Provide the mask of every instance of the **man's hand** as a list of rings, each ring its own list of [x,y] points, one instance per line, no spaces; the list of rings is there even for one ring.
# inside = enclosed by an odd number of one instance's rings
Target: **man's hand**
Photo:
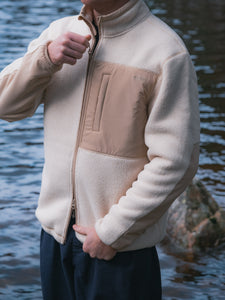
[[[86,235],[86,238],[83,244],[83,251],[87,253],[93,258],[95,258],[107,260],[111,260],[116,254],[116,250],[109,246],[103,243],[98,236],[96,232],[95,228],[90,227],[86,227],[75,225],[73,225],[73,229],[77,232],[81,234]]]
[[[48,44],[48,53],[51,60],[55,65],[60,65],[65,63],[68,64],[73,65],[76,63],[77,59],[81,59],[83,55],[83,54],[89,46],[89,42],[91,38],[91,35],[83,36],[72,32],[68,32],[66,33],[61,35],[55,40]]]

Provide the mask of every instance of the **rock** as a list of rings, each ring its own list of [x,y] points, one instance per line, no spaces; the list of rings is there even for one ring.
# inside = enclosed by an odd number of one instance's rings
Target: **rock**
[[[206,250],[217,246],[225,241],[225,211],[221,209],[202,183],[195,178],[185,191],[172,205],[169,210],[168,219],[167,235],[169,242],[181,250],[189,252],[197,252]]]

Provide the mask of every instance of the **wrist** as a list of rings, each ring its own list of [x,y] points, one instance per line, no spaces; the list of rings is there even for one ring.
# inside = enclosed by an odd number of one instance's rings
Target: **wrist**
[[[53,41],[49,41],[47,44],[47,55],[50,61],[53,65],[58,66],[58,67],[62,65],[61,63],[57,63],[53,57],[52,51],[53,53],[51,46],[52,48],[52,45]]]

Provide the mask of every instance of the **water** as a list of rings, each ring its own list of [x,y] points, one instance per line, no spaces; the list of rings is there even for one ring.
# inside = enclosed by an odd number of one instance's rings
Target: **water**
[[[0,120],[0,257],[0,300],[11,300],[17,298],[22,300],[41,299],[39,268],[39,239],[40,227],[34,216],[34,211],[36,207],[40,186],[43,161],[43,143],[42,106],[33,117],[19,122],[10,123]],[[200,164],[198,175],[221,206],[225,208],[225,172],[224,168],[225,162],[225,82],[224,78],[225,54],[225,2],[221,0],[156,0],[148,1],[154,12],[174,28],[184,40],[192,56],[196,69],[199,81],[201,124],[201,147]],[[160,246],[159,253],[162,270],[163,292],[165,300],[177,300],[186,299],[201,300],[214,299],[218,300],[225,299],[225,255],[223,246],[199,257],[185,257],[174,253],[170,249]],[[53,20],[68,15],[72,15],[79,11],[81,5],[79,1],[71,0],[38,0],[34,1],[22,0],[1,0],[0,11],[0,70],[16,58],[24,54],[27,44],[34,38]]]

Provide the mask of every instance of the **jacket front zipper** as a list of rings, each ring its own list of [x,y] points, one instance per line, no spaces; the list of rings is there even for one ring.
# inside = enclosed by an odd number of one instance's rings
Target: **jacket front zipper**
[[[86,74],[86,79],[83,97],[80,119],[77,136],[76,146],[75,147],[73,159],[72,172],[72,177],[73,195],[71,207],[71,214],[67,224],[67,231],[70,220],[70,218],[74,217],[77,223],[79,220],[77,213],[76,199],[75,182],[75,175],[76,161],[78,149],[80,144],[83,132],[88,101],[88,99],[89,91],[92,79],[93,69],[92,71],[93,66],[92,62],[100,41],[100,29],[97,33],[97,37],[95,37],[95,42],[91,49],[89,49],[89,53],[88,51],[89,56]],[[65,233],[64,241],[65,243],[66,238],[66,234]]]

